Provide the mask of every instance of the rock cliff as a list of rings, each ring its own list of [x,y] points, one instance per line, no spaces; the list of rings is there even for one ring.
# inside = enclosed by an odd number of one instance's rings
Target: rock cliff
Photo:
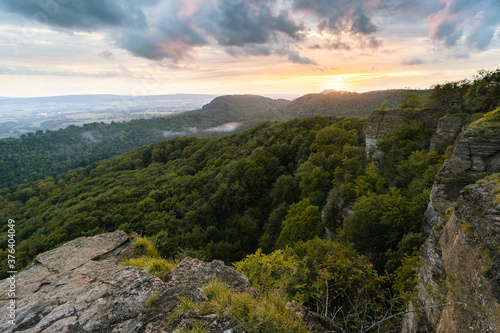
[[[427,309],[416,316],[408,316],[405,321],[403,332],[500,332],[500,200],[495,193],[500,192],[500,179],[497,174],[495,179],[490,178],[478,184],[465,187],[450,212],[449,218],[442,227],[434,228],[420,251],[420,261],[418,295],[421,302],[418,307],[439,306]]]
[[[241,326],[228,316],[213,314],[204,316],[194,313],[189,313],[174,317],[172,314],[185,298],[197,302],[207,302],[207,297],[202,288],[216,278],[226,283],[233,292],[246,292],[256,295],[245,276],[217,261],[206,263],[190,258],[183,259],[175,268],[166,282],[147,274],[143,269],[122,265],[123,259],[131,254],[131,242],[125,232],[119,231],[97,236],[79,238],[53,250],[40,254],[32,264],[16,276],[16,317],[14,325],[9,324],[4,317],[0,323],[0,332],[48,333],[53,332],[177,332],[198,325],[211,332],[231,333],[246,332]],[[289,311],[304,320],[306,326],[318,332],[326,332],[335,327],[329,327],[332,323],[328,320],[308,311],[301,304],[292,303]],[[8,290],[9,280],[1,280],[0,290]],[[6,309],[10,301],[5,299],[0,299],[0,308]]]
[[[440,123],[443,132],[447,132],[448,124],[447,122],[440,122],[440,118],[443,116],[443,112],[428,109],[422,110],[412,110],[392,109],[394,110],[380,111],[376,110],[372,112],[367,121],[363,130],[366,138],[366,151],[368,152],[377,145],[380,140],[399,124],[413,120],[422,120],[426,128],[436,129]],[[434,140],[440,143],[439,137]]]
[[[445,215],[446,211],[452,203],[456,201],[459,195],[459,191],[465,186],[485,177],[493,173],[500,172],[500,126],[495,122],[488,121],[481,119],[471,124],[461,136],[450,157],[444,164],[438,173],[433,186],[429,205],[425,215],[423,226],[424,233],[428,234],[433,227],[440,224],[439,218]]]
[[[409,315],[405,318],[404,332],[498,332],[500,327],[500,198],[497,193],[500,192],[500,178],[491,175],[500,171],[500,129],[499,122],[485,117],[471,124],[461,135],[450,157],[441,168],[435,180],[423,225],[424,232],[428,234],[428,238],[420,250],[420,265],[418,271],[418,297],[422,308],[430,307],[417,316]]]

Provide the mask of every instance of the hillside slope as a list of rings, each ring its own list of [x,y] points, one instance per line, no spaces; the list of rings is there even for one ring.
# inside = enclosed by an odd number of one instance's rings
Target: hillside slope
[[[258,96],[242,95],[240,96],[227,96],[217,98],[203,109],[172,116],[149,119],[133,120],[129,122],[105,124],[101,123],[86,124],[81,127],[73,126],[57,131],[39,131],[22,136],[18,139],[13,138],[0,140],[0,188],[16,185],[50,176],[54,177],[66,171],[121,154],[132,149],[168,138],[187,135],[198,136],[215,136],[239,130],[243,122],[253,119],[265,120],[264,114],[288,102],[281,100],[275,100]]]

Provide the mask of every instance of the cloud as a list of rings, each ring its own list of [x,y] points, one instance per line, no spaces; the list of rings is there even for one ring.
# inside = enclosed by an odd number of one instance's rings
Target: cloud
[[[115,56],[114,56],[113,52],[109,51],[110,50],[106,50],[99,53],[99,57],[100,57],[104,59],[111,60],[115,60]]]
[[[337,41],[338,42],[333,42],[327,45],[326,48],[330,49],[339,50],[351,50],[351,46],[343,42]]]
[[[424,64],[426,62],[422,60],[417,58],[413,58],[413,59],[406,60],[400,63],[402,64],[400,65],[409,66]]]
[[[264,44],[269,42],[276,37],[276,33],[281,33],[297,41],[302,38],[301,32],[302,26],[292,20],[288,11],[280,11],[278,15],[275,14],[270,6],[273,2],[261,1],[223,0],[212,2],[205,2],[199,9],[196,14],[196,19],[200,27],[202,28],[216,40],[219,45],[226,46],[237,46],[241,47],[251,44]]]
[[[317,65],[317,62],[307,57],[301,55],[295,51],[291,50],[289,50],[284,52],[284,54],[290,62],[299,64],[308,65]]]
[[[236,122],[232,122],[230,123],[226,123],[222,125],[215,127],[209,128],[202,130],[205,132],[231,132],[237,129],[241,124],[241,123]]]
[[[369,35],[377,32],[379,28],[373,21],[370,16],[374,9],[369,2],[361,0],[336,0],[333,4],[331,0],[294,0],[293,5],[295,10],[306,12],[314,15],[320,19],[318,27],[320,31],[327,31],[331,33],[338,34],[342,32],[350,32],[354,34]]]
[[[249,55],[252,56],[267,56],[272,55],[273,51],[270,46],[264,45],[249,45],[251,46],[239,47],[230,47],[226,48],[226,52],[231,55],[236,57],[239,56]]]
[[[98,72],[94,73],[63,70],[57,71],[51,71],[21,67],[0,67],[0,75],[24,75],[47,76],[69,76],[92,77],[113,77],[120,76],[120,73],[116,71]]]
[[[50,25],[72,29],[79,29],[87,31],[94,31],[104,26],[117,27],[132,27],[140,29],[147,29],[146,16],[136,0],[61,0],[57,1],[53,0],[26,1],[10,0],[2,0],[0,7],[5,10],[19,14],[29,19],[37,19],[41,21],[47,21]],[[146,1],[143,5],[152,5],[156,1]]]
[[[456,59],[466,59],[470,58],[470,54],[466,53],[457,53],[452,55],[449,57]]]
[[[194,0],[190,1],[170,0],[1,0],[0,13],[24,18],[37,26],[41,24],[72,34],[78,32],[98,32],[107,36],[116,46],[126,50],[135,56],[155,60],[169,59],[176,64],[185,59],[195,58],[197,50],[205,46],[216,47],[235,57],[278,55],[293,63],[316,66],[317,62],[296,51],[307,47],[349,51],[358,48],[378,49],[383,43],[384,23],[390,22],[393,26],[427,22],[429,36],[433,42],[450,49],[462,44],[480,51],[489,47],[500,24],[500,0],[471,1],[467,0],[373,0]],[[103,51],[98,55],[105,59],[113,59],[114,55],[109,51]],[[321,42],[313,36],[323,35]]]
[[[500,2],[496,0],[468,1],[467,0],[448,0],[446,7],[428,17],[433,26],[430,32],[430,36],[433,41],[437,43],[441,43],[448,47],[452,47],[461,44],[474,48],[480,51],[484,50],[489,46],[495,35],[495,30],[500,24]]]

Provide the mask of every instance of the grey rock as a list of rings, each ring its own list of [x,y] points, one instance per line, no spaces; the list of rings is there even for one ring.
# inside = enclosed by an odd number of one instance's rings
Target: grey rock
[[[228,316],[186,314],[172,320],[172,312],[181,302],[183,298],[190,298],[197,302],[204,302],[208,300],[202,288],[215,278],[226,282],[233,291],[257,294],[250,286],[247,278],[242,274],[227,266],[221,261],[206,263],[196,259],[186,258],[174,269],[169,280],[165,282],[156,277],[150,276],[142,269],[135,267],[123,267],[122,260],[131,254],[131,242],[124,232],[119,231],[97,236],[79,238],[58,248],[39,255],[34,263],[17,275],[17,318],[14,326],[4,322],[0,322],[0,332],[49,333],[69,332],[73,333],[88,332],[129,332],[150,333],[179,331],[183,327],[192,327],[197,324],[201,324],[212,332],[217,333],[227,332],[242,333],[246,330]],[[304,320],[315,320],[314,325],[322,327],[318,318],[311,316]],[[3,279],[0,283],[0,289],[5,290],[9,282]],[[6,308],[9,300],[1,299],[0,308]]]
[[[406,316],[404,332],[498,332],[500,328],[500,210],[500,206],[496,201],[493,192],[500,190],[499,186],[489,182],[483,182],[477,185],[470,185],[461,191],[459,197],[450,212],[449,220],[442,226],[442,230],[433,230],[420,250],[420,259],[418,295],[423,307],[441,304],[445,306],[424,310],[418,318]]]

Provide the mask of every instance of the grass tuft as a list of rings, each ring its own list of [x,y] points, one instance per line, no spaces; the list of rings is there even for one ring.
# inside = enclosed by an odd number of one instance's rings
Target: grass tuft
[[[126,266],[132,266],[144,269],[151,275],[159,278],[164,281],[166,281],[173,270],[177,266],[178,262],[171,259],[165,259],[160,257],[156,248],[152,242],[145,237],[138,237],[133,241],[132,248],[132,253],[137,257],[132,257],[124,260],[123,263]]]

